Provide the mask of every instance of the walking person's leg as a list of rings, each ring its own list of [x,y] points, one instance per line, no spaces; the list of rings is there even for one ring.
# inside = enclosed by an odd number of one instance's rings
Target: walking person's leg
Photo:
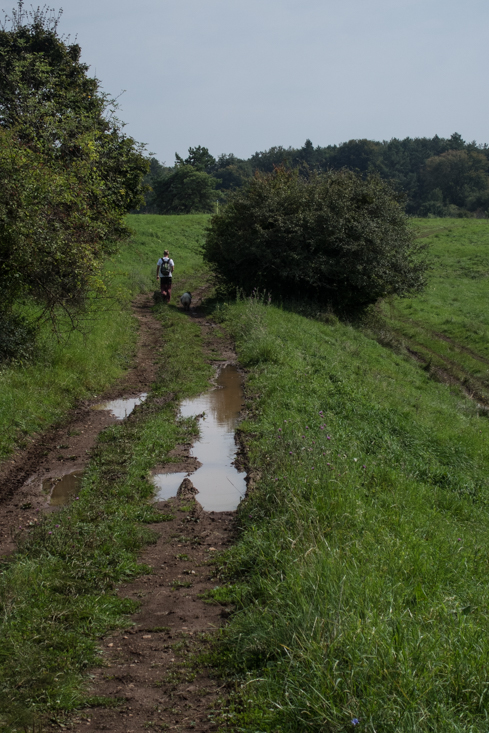
[[[162,297],[165,302],[170,302],[171,292],[171,278],[160,278],[161,293]]]

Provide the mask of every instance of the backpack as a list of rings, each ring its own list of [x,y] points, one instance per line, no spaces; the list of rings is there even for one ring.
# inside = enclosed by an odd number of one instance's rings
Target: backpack
[[[165,262],[165,258],[162,258],[162,262],[160,266],[160,276],[163,277],[171,277],[171,269],[170,258],[168,258]]]

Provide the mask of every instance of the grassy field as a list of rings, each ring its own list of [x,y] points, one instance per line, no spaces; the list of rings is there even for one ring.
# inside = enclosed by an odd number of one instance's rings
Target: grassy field
[[[224,669],[237,674],[243,687],[224,717],[232,731],[287,733],[360,730],[373,731],[488,731],[489,603],[487,552],[489,536],[489,423],[459,391],[434,381],[427,370],[348,325],[322,323],[253,299],[217,309],[216,314],[236,335],[240,360],[249,370],[250,417],[242,426],[252,465],[258,469],[258,482],[240,509],[241,540],[222,562],[222,573],[229,585],[216,591],[217,597],[235,602],[237,611],[223,640]],[[447,293],[453,293],[457,272],[447,272]],[[475,317],[480,301],[456,317]],[[445,306],[438,289],[426,296],[439,298],[440,314]],[[430,306],[412,303],[417,312]]]
[[[438,369],[441,374],[453,377],[484,403],[489,403],[489,310],[487,306],[489,267],[489,222],[485,220],[463,219],[418,219],[413,222],[417,234],[429,242],[432,255],[433,268],[428,288],[422,296],[403,300],[395,299],[384,304],[381,310],[384,321],[385,330],[382,336],[388,339],[392,337],[401,345],[409,349],[433,369]]]
[[[489,421],[459,387],[433,380],[435,357],[484,387],[483,361],[489,354],[485,345],[484,278],[467,273],[484,273],[487,222],[428,220],[415,223],[420,234],[433,237],[434,269],[428,290],[421,298],[385,304],[378,319],[386,346],[379,342],[379,334],[340,323],[328,313],[323,322],[253,299],[214,306],[214,316],[234,333],[241,362],[248,371],[247,394],[249,416],[241,428],[255,476],[255,486],[239,510],[240,540],[220,561],[223,581],[215,597],[235,603],[236,610],[216,655],[226,676],[236,675],[239,689],[221,718],[229,730],[251,733],[340,733],[351,730],[408,733],[440,731],[486,733],[488,727],[489,601],[487,546],[489,530]],[[130,607],[113,594],[114,584],[137,573],[137,550],[150,539],[143,525],[154,516],[145,504],[152,490],[144,475],[194,424],[172,424],[177,399],[204,389],[208,376],[195,326],[173,309],[160,309],[168,339],[162,359],[166,365],[138,418],[103,432],[77,504],[35,527],[12,563],[6,564],[0,577],[0,709],[13,720],[30,722],[34,710],[51,714],[75,707],[80,700],[84,670],[97,659],[96,638],[122,622]],[[131,281],[128,292],[154,287],[155,260],[167,247],[176,261],[176,281],[190,289],[201,280],[198,249],[206,217],[140,217],[131,220],[139,234],[113,264],[114,286]],[[154,397],[170,390],[176,399],[162,410],[152,410]],[[449,339],[456,342],[448,358],[442,350]],[[412,360],[408,348],[420,355],[427,368]]]
[[[169,248],[176,263],[174,291],[184,282],[186,289],[195,279],[195,273],[202,265],[199,247],[208,217],[203,215],[174,217],[130,216],[129,223],[136,235],[122,245],[119,254],[106,264],[107,299],[93,302],[82,324],[82,330],[68,334],[58,340],[44,326],[39,329],[39,347],[36,358],[32,362],[0,367],[0,460],[7,458],[16,448],[23,447],[28,436],[45,428],[62,418],[78,399],[91,397],[99,393],[123,374],[130,364],[137,336],[135,320],[131,313],[130,302],[137,293],[156,289],[156,263],[165,248]]]

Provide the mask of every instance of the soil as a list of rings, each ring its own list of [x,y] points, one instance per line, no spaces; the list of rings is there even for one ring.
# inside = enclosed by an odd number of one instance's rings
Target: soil
[[[216,585],[211,558],[232,543],[234,534],[234,512],[206,513],[191,496],[157,504],[159,510],[174,517],[171,521],[152,525],[158,536],[157,542],[143,553],[141,561],[151,566],[152,573],[122,587],[119,595],[140,601],[140,610],[134,615],[132,628],[115,633],[101,641],[103,666],[93,672],[91,694],[111,698],[114,706],[88,708],[78,714],[72,722],[75,731],[134,733],[150,730],[199,731],[217,731],[219,699],[227,694],[229,685],[198,657],[209,650],[210,641],[229,613],[225,607],[205,601],[205,593]]]
[[[212,636],[229,614],[229,609],[205,599],[205,594],[215,586],[213,557],[232,543],[235,531],[234,512],[204,512],[194,497],[193,484],[186,478],[176,498],[154,506],[170,518],[153,526],[157,540],[142,553],[140,560],[150,568],[150,573],[118,588],[119,595],[139,600],[140,606],[127,629],[100,640],[101,667],[92,671],[89,694],[112,699],[110,705],[87,708],[63,723],[76,731],[106,731],[130,733],[149,730],[204,731],[216,730],[220,698],[227,693],[227,684],[198,658],[209,646]],[[151,313],[152,297],[147,295],[136,298],[133,309],[140,325],[137,355],[134,366],[118,384],[95,400],[78,404],[63,423],[34,438],[29,446],[0,468],[0,554],[7,554],[15,548],[11,535],[36,517],[37,512],[57,511],[41,488],[43,480],[83,470],[100,431],[116,420],[109,412],[92,409],[94,404],[110,399],[133,396],[149,390],[156,374],[155,356],[163,335],[160,325]],[[209,320],[200,307],[205,288],[193,293],[193,303],[188,315],[201,326],[208,360],[217,367],[237,362],[233,346],[221,327]],[[193,471],[201,464],[189,455],[191,444],[178,445],[170,454],[179,462],[171,465],[171,470]]]

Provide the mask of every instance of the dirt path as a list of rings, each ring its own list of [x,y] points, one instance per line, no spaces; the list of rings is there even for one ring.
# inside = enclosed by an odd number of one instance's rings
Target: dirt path
[[[151,568],[151,573],[119,588],[120,596],[136,599],[140,602],[139,611],[132,617],[133,627],[101,640],[102,667],[94,671],[90,694],[111,698],[112,705],[83,710],[72,722],[76,731],[110,731],[116,733],[137,733],[150,730],[211,731],[218,728],[215,710],[219,705],[219,699],[226,694],[227,686],[212,669],[199,662],[200,655],[205,652],[215,631],[221,626],[228,613],[227,609],[206,600],[205,593],[216,586],[212,557],[232,543],[235,531],[234,512],[204,512],[191,493],[156,505],[158,510],[171,517],[169,521],[152,525],[158,540],[143,553],[141,560]],[[193,306],[188,316],[201,327],[208,360],[217,367],[237,361],[233,346],[218,325],[209,320],[200,308],[204,288],[193,296]],[[194,471],[199,464],[189,456],[189,444],[177,446],[171,454],[180,459],[180,463],[171,465],[172,470]]]
[[[212,558],[232,542],[234,533],[234,512],[204,512],[191,493],[156,505],[168,521],[152,525],[158,540],[145,550],[140,559],[152,569],[149,574],[119,588],[120,595],[138,600],[140,605],[129,629],[100,640],[101,668],[92,671],[89,694],[112,699],[110,705],[89,708],[64,722],[75,731],[109,731],[129,733],[149,730],[210,731],[217,728],[213,710],[219,707],[219,698],[226,693],[226,684],[196,659],[207,648],[213,632],[221,626],[228,612],[223,606],[207,602],[205,593],[216,586]],[[115,421],[109,412],[92,409],[95,402],[137,395],[149,389],[156,376],[155,358],[163,337],[161,326],[151,313],[152,297],[145,295],[136,299],[134,311],[140,325],[136,363],[123,379],[109,391],[95,400],[81,404],[69,414],[63,424],[34,439],[30,446],[1,468],[0,475],[0,553],[7,554],[14,548],[14,535],[44,512],[57,511],[48,504],[49,496],[42,489],[42,482],[84,468],[100,431]],[[208,319],[200,307],[205,291],[205,287],[194,294],[193,306],[188,315],[201,329],[208,361],[216,367],[237,362],[233,346],[220,327]],[[172,469],[195,470],[200,464],[190,457],[190,444],[176,446],[172,453],[182,464],[172,464]]]
[[[115,707],[95,707],[81,712],[73,721],[75,731],[110,731],[114,733],[137,733],[150,730],[203,731],[217,730],[213,711],[220,697],[226,694],[226,684],[197,659],[196,655],[206,651],[214,631],[222,625],[227,610],[205,602],[202,595],[216,585],[210,560],[214,554],[228,546],[233,539],[234,513],[205,513],[194,501],[174,499],[158,505],[159,510],[173,517],[171,521],[152,525],[158,535],[157,543],[146,550],[140,559],[151,567],[152,573],[122,587],[119,595],[140,600],[140,610],[133,617],[134,627],[101,640],[103,667],[94,671],[91,694],[110,697]]]
[[[58,478],[74,471],[83,471],[99,433],[116,419],[107,411],[91,409],[94,404],[123,396],[135,396],[149,389],[156,375],[155,354],[155,345],[161,337],[161,326],[151,313],[153,302],[149,294],[137,296],[133,304],[134,313],[139,322],[139,333],[135,364],[120,382],[95,400],[82,402],[68,414],[62,424],[55,426],[39,436],[33,438],[30,445],[0,466],[0,556],[7,554],[14,549],[13,535],[31,522],[35,522],[38,513],[53,511],[49,504],[49,495],[41,489],[43,481]]]

